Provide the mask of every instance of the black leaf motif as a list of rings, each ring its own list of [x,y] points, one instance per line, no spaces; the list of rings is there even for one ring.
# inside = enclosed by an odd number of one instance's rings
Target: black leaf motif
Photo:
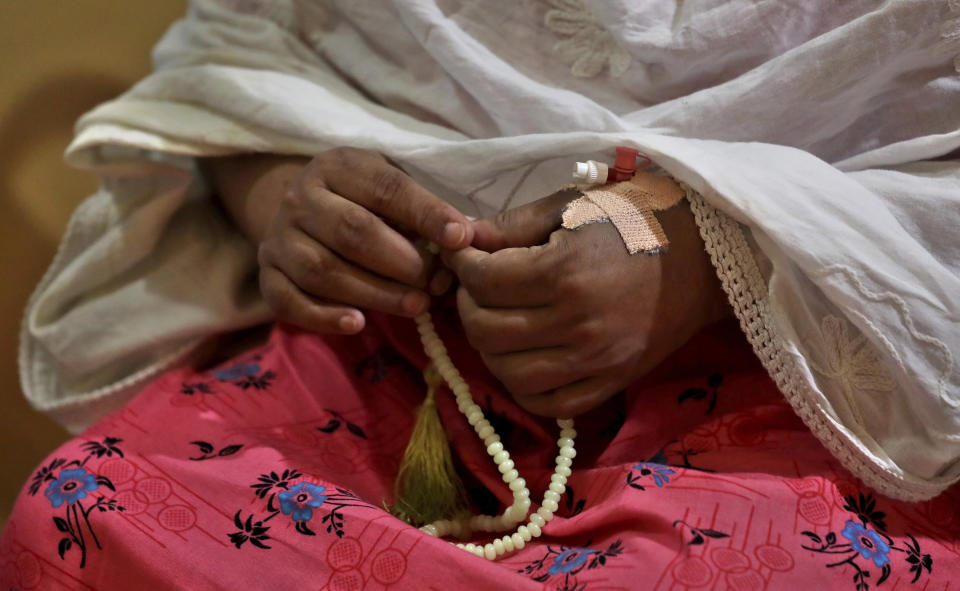
[[[249,538],[251,544],[262,549],[271,549],[271,546],[262,543],[260,540],[266,540],[271,538],[265,535],[258,538],[253,537]]]
[[[710,529],[700,529],[696,531],[702,534],[711,538],[717,539],[730,537],[725,533]]]
[[[881,575],[876,584],[879,586],[881,584],[890,576],[891,572],[891,568],[889,562],[882,567]]]
[[[68,538],[62,538],[58,545],[58,554],[62,560],[66,552],[69,551],[72,546],[72,541]]]
[[[821,544],[822,542],[821,538],[816,534],[814,532],[808,531],[802,531],[801,534],[802,535],[809,537],[813,541],[818,544]]]
[[[708,395],[707,391],[701,388],[691,388],[681,393],[677,400],[678,404],[690,399],[696,400],[700,400],[704,399]]]
[[[234,445],[230,445],[221,449],[217,455],[221,457],[232,455],[238,452],[243,446],[242,444],[236,444]]]
[[[704,543],[704,537],[697,533],[693,538],[688,544],[691,545],[700,545]]]
[[[204,441],[192,441],[191,444],[198,446],[203,454],[209,454],[214,450],[214,446],[208,442]]]
[[[240,549],[245,542],[250,538],[241,532],[234,532],[229,534],[228,533],[229,540],[234,544],[237,549]]]
[[[352,423],[347,422],[347,429],[353,434],[363,439],[366,439],[366,435],[362,428]]]
[[[836,534],[833,532],[829,532],[826,537],[826,541],[828,545],[832,545],[836,543]]]
[[[57,517],[52,517],[57,529],[61,532],[69,532],[69,527],[67,523],[63,518]]]
[[[326,426],[322,427],[318,427],[317,430],[326,433],[332,433],[336,431],[340,427],[341,423],[338,419],[331,419]]]
[[[116,492],[115,486],[113,485],[111,480],[105,476],[97,476],[96,481],[97,483],[104,486],[114,492]]]
[[[880,531],[886,531],[885,519],[886,515],[884,512],[876,510],[876,502],[872,494],[865,495],[861,492],[857,497],[850,495],[844,497],[845,501],[844,509],[857,514],[857,516],[864,525],[871,523]]]

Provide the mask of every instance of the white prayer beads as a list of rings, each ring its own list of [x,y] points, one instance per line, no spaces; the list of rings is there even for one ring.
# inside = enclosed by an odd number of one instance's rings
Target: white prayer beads
[[[484,418],[482,410],[473,400],[468,386],[452,363],[442,342],[436,332],[429,312],[415,319],[425,351],[455,396],[458,408],[475,430],[513,494],[514,502],[499,516],[476,515],[462,520],[440,520],[420,528],[423,532],[436,537],[451,535],[461,539],[468,537],[475,531],[507,531],[527,518],[531,506],[530,491],[516,469],[514,463],[491,424]],[[506,553],[522,549],[528,541],[541,535],[542,529],[553,517],[558,508],[558,502],[571,471],[570,467],[576,455],[574,440],[576,436],[572,419],[557,419],[560,430],[555,470],[538,511],[529,517],[528,523],[519,525],[514,533],[502,536],[484,545],[469,543],[451,543],[468,552],[492,560]]]

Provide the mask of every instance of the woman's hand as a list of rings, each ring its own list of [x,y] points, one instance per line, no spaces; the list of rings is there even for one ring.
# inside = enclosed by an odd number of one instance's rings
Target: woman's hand
[[[535,414],[558,417],[574,416],[593,408],[648,371],[705,326],[728,314],[727,304],[686,202],[656,214],[671,244],[666,253],[629,255],[615,227],[609,223],[590,224],[573,231],[559,229],[562,209],[575,196],[569,193],[551,196],[493,219],[477,222],[474,246],[444,254],[444,260],[459,278],[458,309],[469,341],[481,354],[487,366],[523,407]]]
[[[377,153],[363,150],[342,148],[324,152],[310,160],[265,156],[247,156],[231,161],[211,162],[206,165],[226,207],[241,228],[258,247],[261,292],[278,319],[321,333],[356,333],[365,326],[361,308],[414,318],[430,307],[426,291],[433,272],[433,256],[412,242],[422,237],[452,251],[470,244],[474,231],[469,221],[452,206],[424,189]]]

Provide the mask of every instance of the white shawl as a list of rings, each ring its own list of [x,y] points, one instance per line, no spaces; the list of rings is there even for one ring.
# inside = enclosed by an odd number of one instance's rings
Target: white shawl
[[[960,144],[960,1],[935,0],[766,2],[706,0],[678,2],[615,0],[345,0],[323,4],[300,0],[197,0],[155,49],[156,72],[119,98],[81,118],[67,161],[98,172],[103,186],[75,212],[58,255],[30,301],[24,322],[20,357],[23,388],[30,401],[75,432],[123,405],[144,383],[185,358],[206,337],[270,319],[258,295],[254,253],[226,220],[197,172],[194,157],[253,151],[309,155],[339,145],[382,151],[430,189],[472,215],[484,215],[546,195],[567,181],[573,160],[610,158],[614,145],[633,145],[698,193],[691,205],[724,287],[757,355],[795,410],[844,466],[883,494],[910,500],[930,498],[960,478],[960,378],[954,353],[960,349],[960,162],[947,158]]]

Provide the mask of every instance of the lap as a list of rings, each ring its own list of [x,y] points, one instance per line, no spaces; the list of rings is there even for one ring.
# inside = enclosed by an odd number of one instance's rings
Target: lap
[[[759,589],[819,588],[856,589],[856,580],[875,585],[884,577],[891,588],[943,588],[960,574],[960,494],[954,489],[929,502],[911,505],[875,495],[850,477],[804,427],[739,341],[733,329],[700,335],[659,370],[595,413],[577,420],[579,452],[556,518],[526,547],[491,564],[410,527],[384,511],[423,387],[418,371],[426,363],[410,322],[381,320],[357,338],[321,338],[279,327],[266,343],[209,370],[180,369],[163,376],[124,407],[53,453],[26,484],[0,543],[0,584],[17,589],[248,588],[380,589],[385,588],[643,589],[704,588]],[[556,427],[522,412],[504,395],[458,335],[453,318],[437,321],[454,359],[539,500],[551,473]],[[509,492],[450,397],[440,395],[437,404],[476,505],[492,512],[510,500]]]

